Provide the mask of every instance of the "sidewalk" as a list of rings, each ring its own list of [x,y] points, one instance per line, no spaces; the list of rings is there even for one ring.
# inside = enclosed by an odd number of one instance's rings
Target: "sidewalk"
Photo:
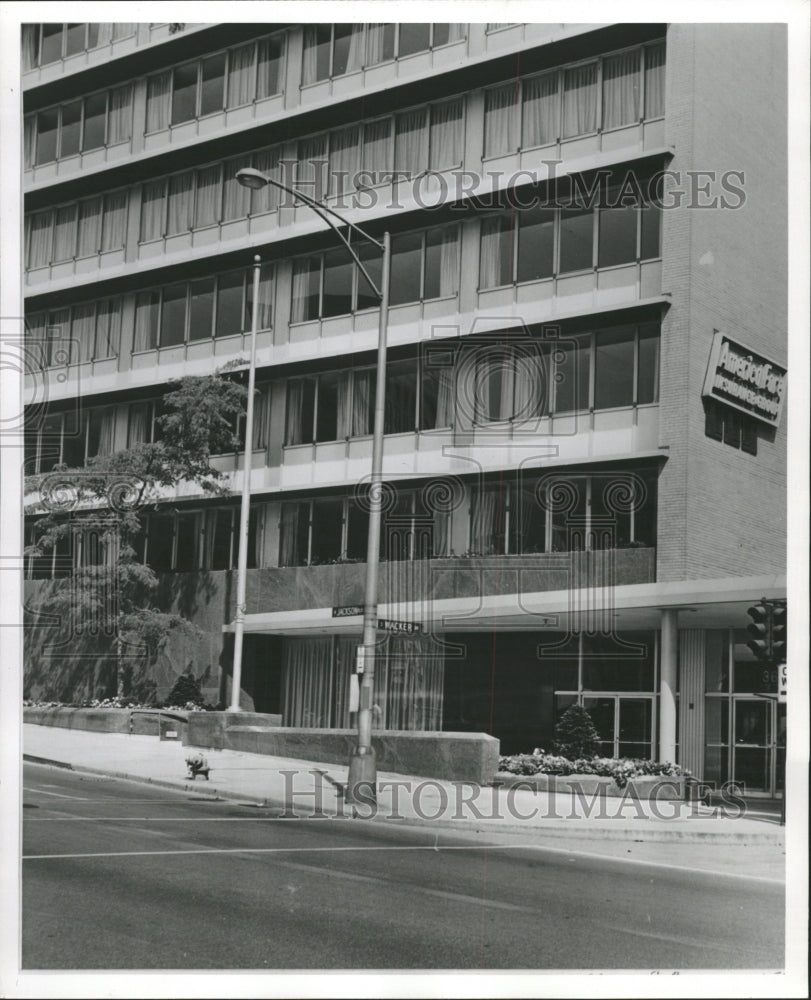
[[[373,818],[369,807],[358,809],[361,816],[380,822],[433,827],[485,835],[522,834],[532,841],[545,837],[644,842],[661,842],[784,845],[784,830],[772,817],[739,815],[736,806],[711,809],[698,804],[669,801],[654,803],[629,797],[594,800],[589,796],[537,792],[521,789],[500,789],[378,772],[378,805]],[[160,741],[156,737],[98,733],[27,724],[23,725],[24,759],[68,766],[75,770],[145,782],[190,793],[267,806],[284,807],[287,815],[337,817],[352,814],[340,791],[347,779],[347,767],[226,750],[202,750],[211,768],[210,779],[186,780],[185,757],[196,751],[175,741]]]

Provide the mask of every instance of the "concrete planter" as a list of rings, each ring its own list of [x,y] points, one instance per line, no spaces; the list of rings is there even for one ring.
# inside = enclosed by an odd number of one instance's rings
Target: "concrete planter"
[[[185,741],[187,728],[187,714],[180,712],[166,712],[158,709],[88,708],[55,707],[50,708],[23,707],[23,723],[96,732],[135,735],[152,735],[166,738],[167,732],[175,732],[178,739]]]
[[[498,771],[492,784],[508,788],[516,788],[551,793],[571,794],[578,791],[587,796],[601,795],[620,798],[624,796],[650,800],[684,800],[686,776],[642,776],[630,779],[626,788],[620,788],[613,777],[604,777],[585,774],[581,775],[574,774],[565,776],[541,774],[531,775],[517,775]]]

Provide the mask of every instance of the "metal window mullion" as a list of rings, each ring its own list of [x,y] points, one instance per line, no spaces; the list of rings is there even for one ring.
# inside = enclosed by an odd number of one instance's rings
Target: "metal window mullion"
[[[312,540],[314,520],[315,511],[314,510],[314,501],[311,500],[306,502],[307,506],[307,558],[306,565],[311,565],[312,559]]]
[[[312,433],[312,439],[311,443],[317,443],[318,433],[317,427],[319,406],[320,388],[320,374],[314,377],[313,410]]]
[[[634,407],[638,406],[638,400],[639,394],[638,390],[639,372],[639,328],[636,324],[634,327],[634,341],[633,364],[634,368],[633,375],[633,403]]]
[[[603,69],[604,57],[597,58],[597,107],[596,111],[597,133],[601,134],[603,130]]]

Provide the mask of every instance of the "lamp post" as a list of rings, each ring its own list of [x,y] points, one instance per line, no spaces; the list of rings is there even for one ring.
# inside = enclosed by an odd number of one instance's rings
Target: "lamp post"
[[[240,699],[244,630],[246,607],[246,589],[251,477],[256,357],[256,345],[258,322],[258,305],[261,258],[256,254],[253,266],[253,289],[250,357],[245,425],[245,437],[243,482],[240,512],[236,607],[234,623],[234,646],[232,692],[230,711],[240,711]]]
[[[358,652],[357,672],[360,676],[357,720],[358,740],[350,758],[346,797],[347,802],[376,802],[376,762],[371,740],[371,720],[377,634],[379,549],[382,508],[382,479],[388,313],[389,306],[390,239],[388,231],[379,242],[335,210],[253,168],[243,168],[235,175],[239,183],[256,191],[268,184],[286,192],[313,210],[337,234],[380,302],[371,479],[369,490],[369,512],[362,644]],[[241,676],[242,634],[244,627],[244,580],[247,555],[247,519],[244,534],[240,534],[240,549],[237,616],[235,620],[234,684],[237,703],[239,694],[238,680]],[[382,254],[382,276],[378,287],[350,243],[333,219],[379,249]],[[252,354],[249,384],[252,393],[255,362],[255,339],[258,292],[258,262],[254,277]],[[246,416],[246,435],[252,419],[252,395]],[[250,474],[246,469],[243,508]],[[239,644],[239,666],[237,662],[237,640]]]

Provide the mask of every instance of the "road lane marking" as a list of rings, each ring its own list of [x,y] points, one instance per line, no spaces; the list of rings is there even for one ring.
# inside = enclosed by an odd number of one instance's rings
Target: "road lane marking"
[[[301,853],[335,853],[369,851],[377,852],[396,851],[419,851],[434,852],[438,849],[432,845],[362,845],[356,846],[308,847],[274,847],[202,848],[147,851],[75,853],[65,854],[23,855],[22,860],[33,860],[194,855],[219,854],[278,854]],[[638,859],[619,858],[594,852],[576,852],[568,849],[547,847],[535,844],[517,845],[447,845],[439,847],[438,851],[492,851],[529,850],[570,856],[573,860],[578,857],[672,870],[694,874],[737,879],[784,886],[786,880],[770,877],[694,868]],[[291,820],[277,820],[282,823]],[[251,821],[270,821],[256,819]]]
[[[72,795],[50,791],[47,791],[42,788],[36,788],[30,789],[23,789],[35,794],[39,794],[78,801],[92,801],[89,798]]]

